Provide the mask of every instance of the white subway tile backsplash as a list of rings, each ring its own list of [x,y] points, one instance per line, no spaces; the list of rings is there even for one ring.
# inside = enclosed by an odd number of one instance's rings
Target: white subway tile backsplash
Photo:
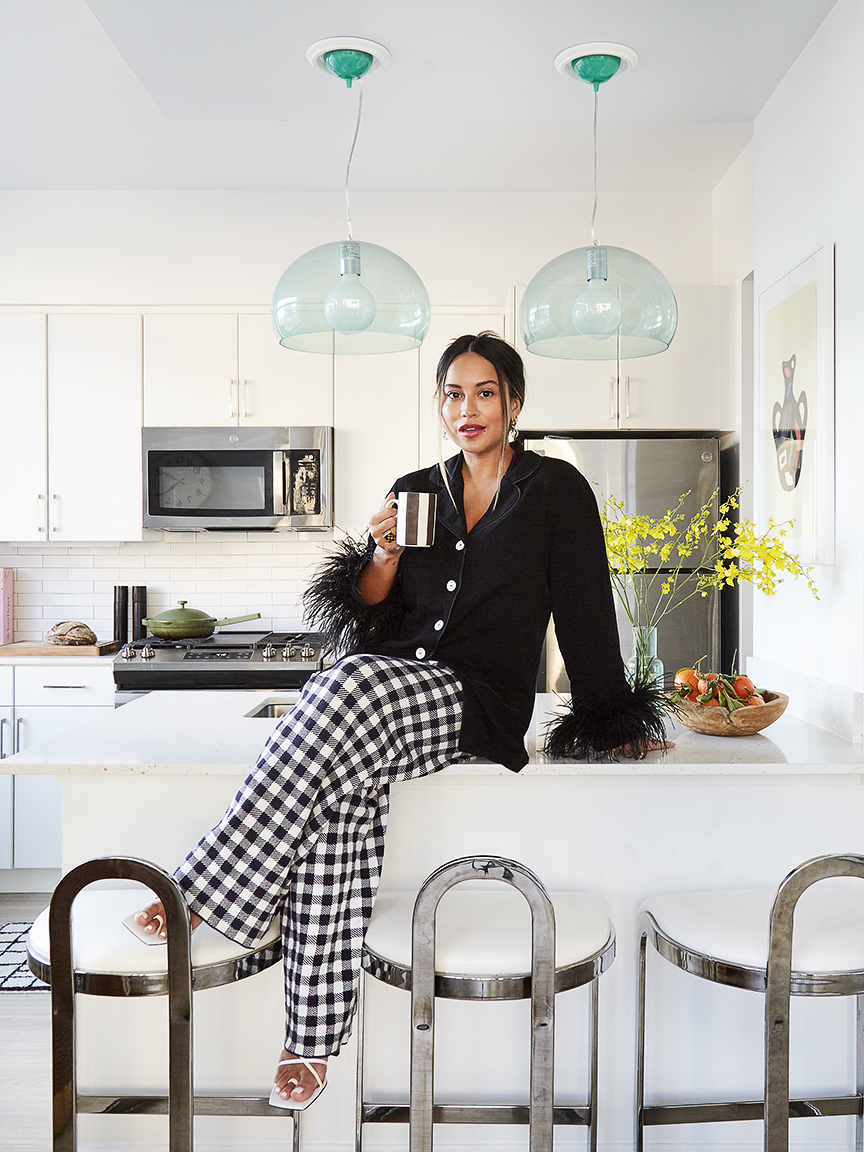
[[[303,628],[302,593],[309,577],[332,546],[331,536],[252,533],[150,533],[140,542],[72,545],[0,544],[0,566],[15,569],[15,640],[39,640],[56,621],[72,618],[87,621],[101,639],[110,639],[113,633],[113,598],[115,585],[145,585],[148,590],[148,611],[153,615],[175,606],[180,599],[220,617],[261,611],[263,617],[253,626],[292,632]]]

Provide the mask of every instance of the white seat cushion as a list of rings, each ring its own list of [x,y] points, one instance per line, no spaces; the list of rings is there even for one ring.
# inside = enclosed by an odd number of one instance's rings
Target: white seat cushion
[[[531,926],[530,909],[524,897],[514,888],[466,889],[461,886],[446,893],[439,904],[436,917],[436,971],[443,974],[481,976],[528,975],[531,970]],[[556,929],[556,968],[563,968],[588,958],[601,950],[610,938],[611,926],[603,902],[597,895],[586,893],[549,893],[555,909]],[[416,892],[380,892],[364,942],[375,954],[406,968],[411,966],[411,928]]]
[[[737,964],[764,969],[767,963],[770,912],[776,892],[772,889],[745,890],[686,893],[653,897],[643,902],[640,910],[651,913],[664,933],[685,947],[707,956]],[[794,919],[792,969],[804,973],[864,970],[864,893],[817,885],[804,893],[797,907]]]
[[[73,966],[76,971],[123,974],[164,973],[167,969],[167,946],[150,946],[138,940],[121,922],[124,917],[140,910],[155,899],[154,894],[142,888],[121,890],[93,889],[83,890],[74,900],[72,914]],[[192,934],[192,963],[197,968],[240,957],[252,951],[229,939],[203,923]],[[50,964],[47,909],[35,920],[28,937],[28,948],[34,957],[44,963]],[[278,916],[271,925],[260,947],[278,940],[280,928]]]

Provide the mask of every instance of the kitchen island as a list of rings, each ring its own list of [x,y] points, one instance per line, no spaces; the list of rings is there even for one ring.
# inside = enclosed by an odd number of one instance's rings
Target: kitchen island
[[[493,763],[467,763],[394,788],[382,887],[414,890],[438,864],[461,855],[492,853],[520,859],[553,890],[575,888],[601,893],[618,932],[618,958],[601,982],[600,1146],[612,1150],[631,1146],[635,1001],[636,913],[640,900],[659,891],[776,885],[793,866],[819,853],[864,850],[863,749],[786,715],[757,737],[720,739],[672,729],[676,748],[641,761],[611,764],[549,763],[537,753],[518,776]],[[5,773],[52,773],[63,788],[63,869],[102,854],[137,855],[171,867],[224,810],[276,721],[248,716],[278,692],[166,692],[153,694],[1,763]],[[696,981],[659,962],[652,973],[649,1099],[659,1099],[667,1089],[704,1097],[761,1091],[761,997]],[[196,1000],[197,1076],[201,1089],[228,1085],[264,1089],[280,1046],[281,989],[278,968],[233,987],[202,992]],[[472,1083],[490,1103],[527,1092],[527,1019],[524,1004],[478,1005],[446,1003],[441,1006],[436,1072],[442,1100],[468,1099]],[[81,998],[84,1083],[157,1087],[162,1063],[157,1002],[110,1002]],[[793,1042],[795,1076],[808,1091],[840,1091],[854,1084],[848,1002],[799,1002]],[[370,1060],[371,1086],[386,1098],[405,1099],[408,1043],[407,995],[375,984],[369,998],[375,1033]],[[353,1137],[353,1070],[350,1049],[332,1064],[331,1087],[304,1120],[304,1144],[349,1150]],[[585,1083],[585,995],[581,989],[558,998],[557,1081],[563,1101],[578,1099]],[[284,1138],[276,1120],[200,1120],[199,1147],[278,1147]],[[753,1122],[715,1129],[652,1132],[652,1143],[675,1140],[686,1146],[760,1147],[762,1130]],[[159,1118],[86,1119],[85,1138],[106,1140],[105,1124],[142,1148],[156,1139]],[[450,1128],[435,1133],[440,1147],[525,1145],[523,1131]],[[837,1148],[845,1144],[851,1120],[796,1121],[792,1135]],[[406,1139],[401,1128],[370,1129],[370,1147]],[[566,1128],[556,1140],[581,1147],[585,1134]],[[675,996],[674,1020],[661,1022]]]

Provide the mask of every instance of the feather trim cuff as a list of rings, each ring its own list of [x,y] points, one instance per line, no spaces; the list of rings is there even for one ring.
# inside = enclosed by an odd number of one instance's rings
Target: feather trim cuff
[[[545,751],[551,758],[602,761],[617,761],[618,751],[628,744],[628,757],[640,758],[656,744],[665,742],[664,711],[664,694],[651,683],[637,682],[623,695],[572,699],[565,712],[548,726],[545,733]]]
[[[346,538],[336,544],[337,551],[328,556],[313,577],[303,597],[305,622],[323,635],[325,649],[338,656],[369,650],[396,635],[403,616],[403,607],[397,584],[380,604],[368,605],[361,599],[356,586],[360,575],[372,555],[368,541]]]

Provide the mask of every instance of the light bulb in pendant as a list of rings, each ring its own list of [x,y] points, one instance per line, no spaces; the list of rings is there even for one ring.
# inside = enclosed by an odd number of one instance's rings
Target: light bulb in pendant
[[[366,330],[375,319],[377,309],[374,297],[360,282],[360,250],[358,244],[351,242],[340,243],[340,256],[341,274],[339,283],[328,293],[324,303],[324,310],[327,321],[335,331],[346,334]]]
[[[571,312],[572,323],[579,334],[591,339],[602,340],[612,335],[619,329],[623,315],[620,303],[614,292],[607,287],[607,249],[593,245],[587,249],[587,272],[588,286],[575,302]]]

